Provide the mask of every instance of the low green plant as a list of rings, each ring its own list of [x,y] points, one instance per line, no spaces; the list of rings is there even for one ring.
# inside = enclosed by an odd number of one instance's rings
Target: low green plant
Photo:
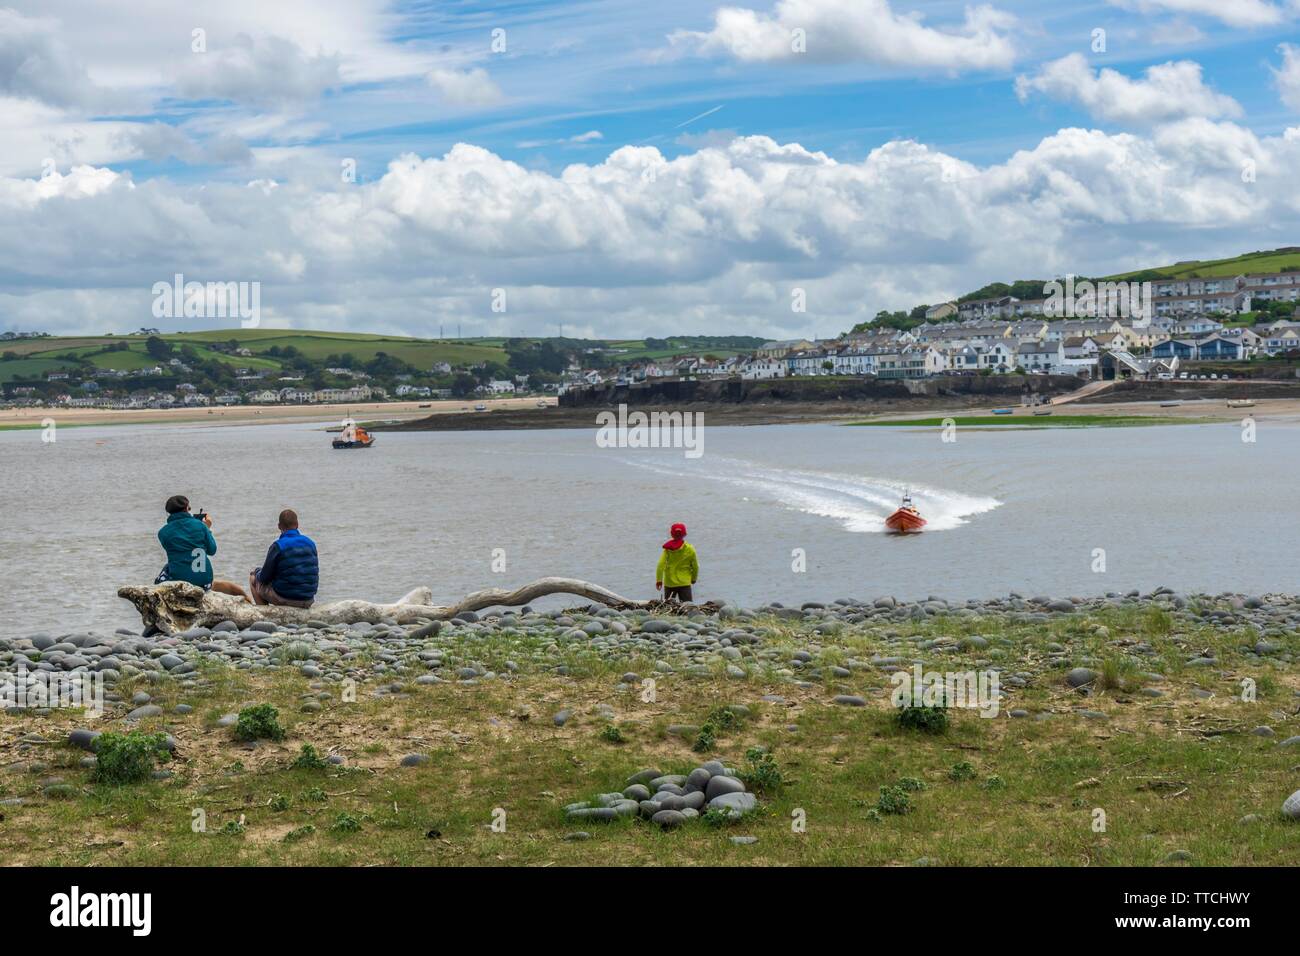
[[[692,748],[694,752],[701,753],[708,753],[712,751],[716,744],[716,735],[714,727],[710,724],[706,723],[700,729],[697,735]]]
[[[1006,785],[1004,779],[997,775],[992,775],[983,782],[982,787],[986,790],[992,791],[1005,789]]]
[[[290,798],[282,794],[275,794],[272,798],[269,805],[272,810],[276,812],[281,812],[290,808],[291,804]]]
[[[305,791],[302,796],[306,800],[317,802],[325,802],[329,797],[321,787],[312,787]]]
[[[881,786],[880,795],[875,809],[881,814],[892,815],[901,815],[910,812],[912,806],[908,792],[902,786]]]
[[[249,741],[265,739],[279,742],[285,738],[286,732],[280,723],[277,709],[271,704],[260,704],[240,710],[235,728],[235,736],[242,740]]]
[[[279,663],[309,660],[313,652],[313,646],[307,642],[297,641],[282,646],[274,650],[270,656]]]
[[[751,747],[745,753],[747,768],[739,775],[750,791],[765,792],[772,792],[780,788],[784,782],[783,775],[772,753],[767,749],[760,747]]]
[[[96,738],[95,747],[97,758],[94,777],[97,782],[116,786],[142,782],[149,779],[156,766],[156,762],[170,760],[170,753],[166,745],[167,737],[161,733],[150,734],[139,731],[129,731],[123,734],[107,732]]]
[[[735,822],[736,816],[725,810],[718,808],[710,808],[700,817],[701,821],[708,826],[715,828],[720,828]]]
[[[283,842],[296,842],[305,838],[316,832],[314,825],[308,824],[290,831],[283,836]]]
[[[935,705],[903,706],[895,712],[894,721],[901,729],[917,731],[930,734],[941,734],[947,731],[949,723],[947,708],[941,703]]]
[[[694,752],[705,753],[712,751],[716,743],[717,737],[739,727],[743,721],[743,716],[730,705],[713,708],[706,717],[698,733],[693,748]]]
[[[928,789],[928,785],[919,779],[911,777],[902,777],[897,782],[897,786],[908,792],[920,792]]]
[[[729,706],[722,706],[713,709],[706,718],[705,725],[711,725],[718,731],[726,732],[739,726],[742,721],[741,715],[735,710]]]
[[[345,811],[338,814],[334,822],[330,828],[332,832],[339,833],[352,833],[359,832],[362,828],[362,824],[359,818],[348,812]]]
[[[320,756],[313,745],[309,743],[302,744],[301,753],[290,764],[291,769],[305,769],[312,770],[328,768],[330,765],[328,761]]]
[[[973,765],[966,761],[962,761],[953,765],[948,774],[949,779],[958,782],[966,781],[975,779],[976,773]]]
[[[603,728],[599,735],[601,739],[609,743],[620,744],[626,742],[626,738],[618,726],[610,724]]]
[[[225,835],[238,836],[244,834],[246,830],[245,824],[238,820],[231,820],[222,826],[219,832]]]

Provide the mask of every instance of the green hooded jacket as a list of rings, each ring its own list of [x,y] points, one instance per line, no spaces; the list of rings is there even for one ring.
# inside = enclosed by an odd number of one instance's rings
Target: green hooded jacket
[[[179,512],[169,516],[165,525],[159,531],[157,537],[167,554],[167,575],[170,580],[181,580],[203,587],[209,586],[213,580],[213,571],[209,558],[217,552],[216,542],[210,530],[204,522],[187,512]],[[194,553],[200,551],[202,559]],[[196,563],[201,570],[195,570]]]
[[[681,587],[694,584],[698,580],[699,566],[696,552],[691,544],[684,542],[680,548],[674,551],[662,548],[656,572],[656,582],[662,582],[665,587]]]

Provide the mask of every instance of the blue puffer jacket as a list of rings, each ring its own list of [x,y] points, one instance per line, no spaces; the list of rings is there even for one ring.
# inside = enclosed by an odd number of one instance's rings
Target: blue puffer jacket
[[[279,538],[271,545],[264,563],[257,573],[259,582],[271,586],[278,595],[291,600],[313,600],[317,592],[319,581],[319,570],[317,550],[313,541],[296,529],[283,530]]]

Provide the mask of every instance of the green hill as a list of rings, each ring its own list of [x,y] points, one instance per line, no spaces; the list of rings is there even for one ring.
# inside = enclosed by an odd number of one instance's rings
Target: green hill
[[[289,363],[289,348],[317,364],[332,356],[349,355],[359,363],[369,363],[382,353],[425,371],[442,361],[456,367],[508,363],[507,338],[429,339],[379,334],[266,328],[250,329],[237,328],[161,334],[157,336],[180,353],[182,348],[192,349],[199,360],[218,362],[232,369],[280,369]],[[0,364],[0,383],[41,377],[59,368],[75,370],[82,359],[99,368],[133,371],[159,364],[159,360],[149,354],[145,335],[108,335],[102,336],[45,337],[0,342],[0,353],[13,353]],[[676,336],[666,339],[606,340],[556,339],[527,339],[518,341],[535,342],[549,341],[559,349],[607,363],[690,354],[727,356],[758,347],[763,339],[743,336]],[[233,348],[247,349],[251,355],[234,354]]]
[[[1263,273],[1289,271],[1300,271],[1300,247],[1285,247],[1280,249],[1253,252],[1230,258],[1214,260],[1192,260],[1167,266],[1147,269],[1106,277],[1113,280],[1129,279],[1143,281],[1161,279],[1208,278],[1237,275],[1247,273]]]

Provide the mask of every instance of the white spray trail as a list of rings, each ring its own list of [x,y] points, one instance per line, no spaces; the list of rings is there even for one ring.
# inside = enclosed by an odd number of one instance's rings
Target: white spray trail
[[[669,461],[650,461],[628,458],[628,463],[666,476],[704,478],[738,487],[797,511],[838,521],[847,531],[855,533],[875,533],[887,531],[883,520],[899,506],[904,492],[910,492],[914,504],[927,520],[926,531],[948,530],[964,525],[971,516],[991,511],[1001,505],[1000,500],[919,484],[874,477],[776,468],[711,455],[707,460],[709,469],[687,468]]]

